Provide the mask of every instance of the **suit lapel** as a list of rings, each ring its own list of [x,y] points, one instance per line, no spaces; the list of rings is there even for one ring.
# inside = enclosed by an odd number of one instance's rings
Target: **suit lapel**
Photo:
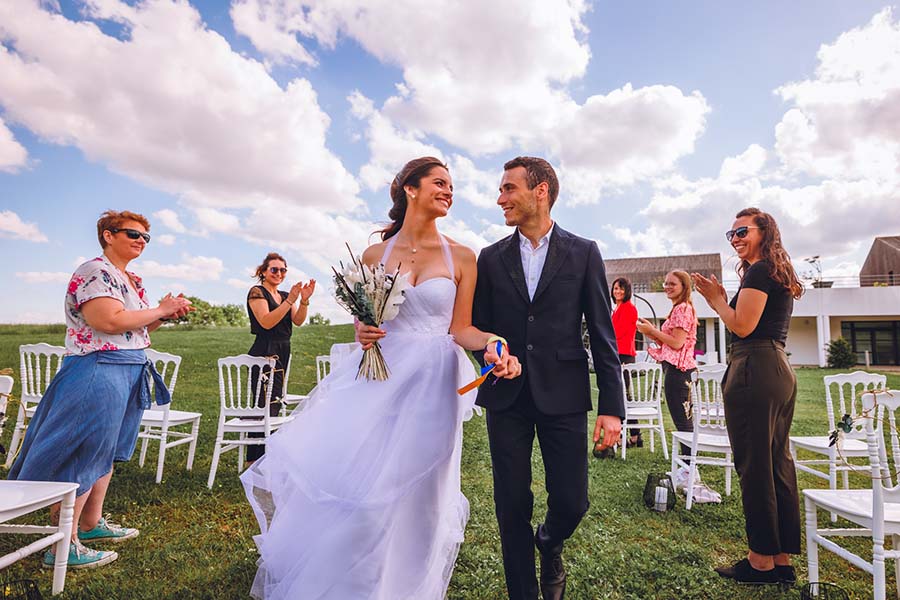
[[[568,253],[572,240],[571,236],[555,224],[550,238],[547,256],[544,264],[539,282],[534,295],[532,302],[536,301],[539,297],[549,286],[566,257]]]
[[[508,273],[512,280],[513,284],[527,304],[531,302],[526,286],[520,251],[520,237],[517,229],[513,234],[501,243],[500,255]]]

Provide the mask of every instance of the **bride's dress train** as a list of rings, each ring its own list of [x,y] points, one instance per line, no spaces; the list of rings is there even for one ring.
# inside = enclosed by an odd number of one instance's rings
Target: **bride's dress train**
[[[381,343],[391,377],[382,383],[355,380],[361,349],[354,350],[313,392],[306,409],[268,440],[266,455],[241,477],[248,498],[259,521],[262,533],[254,538],[260,553],[259,568],[251,593],[255,598],[305,600],[427,600],[444,598],[468,517],[468,503],[460,490],[460,461],[463,421],[471,417],[475,393],[460,397],[455,390],[474,377],[472,364],[448,333],[456,291],[454,280],[438,276],[408,289],[398,317],[383,326],[388,333]],[[454,272],[447,242],[442,238],[450,275]],[[392,242],[382,258],[386,263]]]

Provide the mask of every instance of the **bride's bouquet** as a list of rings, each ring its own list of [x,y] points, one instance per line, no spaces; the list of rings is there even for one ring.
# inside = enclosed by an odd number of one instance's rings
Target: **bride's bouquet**
[[[340,263],[340,271],[334,267],[335,298],[340,305],[362,323],[376,327],[396,317],[400,306],[405,301],[404,292],[408,285],[409,274],[399,275],[400,265],[391,273],[386,272],[383,263],[373,267],[363,264],[361,258],[354,255],[348,244],[347,247],[352,261],[346,265]],[[363,374],[367,380],[385,381],[390,375],[379,343],[375,342],[373,346],[364,352],[358,369],[357,379]]]

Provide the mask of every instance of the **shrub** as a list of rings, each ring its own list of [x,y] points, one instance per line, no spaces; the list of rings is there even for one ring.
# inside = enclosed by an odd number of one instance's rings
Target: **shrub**
[[[309,317],[307,321],[307,325],[324,325],[326,326],[331,325],[330,319],[328,319],[319,313],[315,313]]]
[[[854,367],[857,363],[857,358],[849,342],[843,336],[829,342],[826,347],[827,351],[827,366],[831,368],[844,369]]]
[[[194,296],[188,296],[195,310],[175,322],[179,324],[202,327],[249,327],[249,319],[243,307],[236,304],[215,305]]]

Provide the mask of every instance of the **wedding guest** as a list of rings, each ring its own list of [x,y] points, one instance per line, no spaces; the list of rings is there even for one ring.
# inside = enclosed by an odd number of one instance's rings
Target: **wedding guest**
[[[81,542],[118,542],[138,536],[139,530],[110,523],[104,517],[103,505],[113,472],[113,463],[129,460],[135,448],[141,417],[151,401],[148,374],[153,376],[157,403],[169,402],[166,386],[143,351],[150,345],[149,333],[158,328],[163,320],[178,318],[192,310],[188,298],[166,295],[154,309],[149,306],[141,278],[126,269],[130,262],[141,255],[150,240],[150,224],[144,216],[128,211],[106,211],[96,224],[102,255],[78,266],[69,282],[65,299],[66,353],[60,370],[48,386],[28,427],[19,455],[10,470],[9,479],[78,482],[68,568],[91,568],[117,560],[118,553],[87,548]],[[43,564],[51,568],[55,560],[52,550],[43,555]],[[54,519],[58,519],[59,504],[50,509]]]
[[[248,290],[247,307],[251,330],[256,337],[248,353],[250,356],[265,357],[272,356],[276,357],[275,373],[267,379],[272,388],[269,409],[271,416],[277,416],[280,410],[285,370],[291,354],[292,325],[301,326],[307,317],[309,300],[315,289],[315,279],[306,283],[298,282],[292,286],[289,292],[277,289],[283,283],[288,269],[286,260],[277,252],[269,252],[254,273],[259,283]],[[265,453],[265,445],[252,445],[247,448],[247,467]],[[259,370],[253,370],[251,383],[253,390],[257,389]],[[266,398],[263,387],[257,402],[257,406],[263,406]],[[263,433],[247,433],[250,438],[263,438]]]
[[[631,302],[632,294],[632,285],[629,279],[625,277],[619,277],[613,281],[610,294],[614,304],[612,315],[612,323],[615,333],[618,354],[621,364],[634,364],[636,355],[635,337],[638,314],[635,305]],[[631,428],[627,447],[642,447],[643,443],[640,428]],[[596,458],[615,458],[615,446],[600,451],[599,443],[594,445],[593,454]],[[630,378],[627,374],[623,374],[624,383],[627,397],[631,400]],[[637,423],[633,419],[627,423]]]
[[[797,579],[789,555],[800,553],[800,513],[795,468],[789,450],[789,435],[796,399],[796,377],[785,352],[785,343],[795,299],[801,298],[803,288],[782,243],[778,227],[773,217],[757,208],[746,208],[737,213],[732,229],[725,234],[739,258],[740,288],[729,304],[725,289],[713,275],[710,280],[697,273],[691,275],[697,288],[733,335],[729,364],[723,380],[723,395],[726,423],[740,480],[749,553],[732,566],[715,569],[720,575],[747,584],[794,583]]]
[[[667,273],[664,282],[664,291],[673,306],[661,328],[654,327],[650,321],[642,318],[638,320],[637,329],[646,337],[656,342],[659,346],[649,346],[648,353],[662,365],[664,376],[664,387],[666,402],[674,424],[678,431],[693,432],[693,420],[689,417],[691,403],[690,388],[691,374],[696,370],[695,351],[697,322],[696,313],[691,300],[691,279],[689,274],[684,271],[677,270]],[[682,444],[681,454],[689,454],[690,449]]]

